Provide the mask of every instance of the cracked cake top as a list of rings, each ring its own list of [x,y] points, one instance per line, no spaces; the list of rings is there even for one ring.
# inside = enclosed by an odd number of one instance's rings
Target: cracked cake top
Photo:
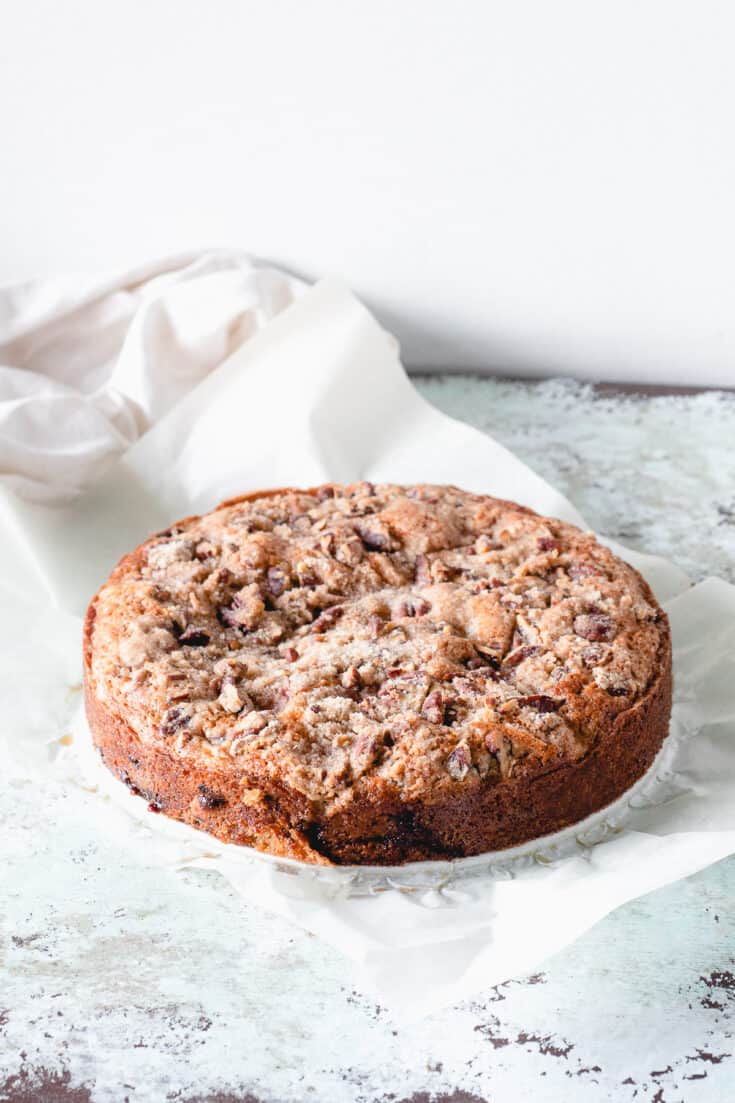
[[[502,779],[521,771],[540,771],[583,757],[602,726],[640,699],[654,676],[663,641],[660,611],[637,573],[586,532],[507,502],[445,486],[360,484],[326,485],[311,491],[274,491],[231,503],[158,534],[121,562],[97,597],[91,672],[97,695],[147,742],[170,746],[179,756],[211,756],[235,766],[254,784],[285,786],[328,813],[346,806],[356,783],[379,779],[396,787],[405,800],[440,800],[459,787]]]

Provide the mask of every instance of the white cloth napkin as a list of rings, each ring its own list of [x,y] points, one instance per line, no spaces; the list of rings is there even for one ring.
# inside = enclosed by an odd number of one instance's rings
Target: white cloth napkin
[[[91,483],[147,429],[247,339],[294,299],[305,285],[298,279],[237,252],[220,252],[156,262],[102,282],[73,278],[25,283],[0,289],[0,482],[25,497],[44,502],[67,500]]]
[[[141,861],[207,865],[221,871],[244,896],[307,927],[361,964],[365,986],[408,1015],[420,1014],[532,968],[619,904],[735,852],[735,589],[715,580],[690,589],[682,572],[660,560],[621,550],[646,575],[669,611],[674,629],[676,697],[672,734],[649,777],[614,809],[551,840],[478,861],[427,864],[388,873],[313,870],[222,845],[192,829],[152,816],[93,761],[82,721],[69,744],[69,721],[78,708],[78,616],[117,558],[155,530],[249,488],[357,479],[450,482],[524,502],[539,511],[582,523],[572,505],[494,440],[441,414],[419,397],[402,370],[395,342],[345,288],[327,281],[307,291],[288,277],[234,255],[220,255],[158,267],[101,287],[72,284],[7,291],[0,307],[0,333],[11,387],[0,410],[4,449],[0,495],[0,568],[16,596],[6,598],[0,682],[5,711],[0,750],[14,777],[57,777],[59,784],[93,786],[99,794],[95,815],[115,822],[121,844]],[[57,423],[66,409],[74,412],[73,429]]]

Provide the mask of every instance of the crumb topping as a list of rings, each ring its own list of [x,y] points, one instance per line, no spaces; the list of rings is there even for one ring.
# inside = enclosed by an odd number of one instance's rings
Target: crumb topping
[[[588,534],[510,503],[446,487],[360,484],[271,493],[227,505],[158,534],[120,564],[97,598],[91,673],[99,697],[127,718],[142,740],[168,743],[179,755],[230,757],[251,784],[281,784],[328,812],[344,806],[356,784],[389,783],[406,799],[438,800],[457,789],[583,757],[602,726],[636,703],[651,682],[662,643],[662,614],[637,574]]]

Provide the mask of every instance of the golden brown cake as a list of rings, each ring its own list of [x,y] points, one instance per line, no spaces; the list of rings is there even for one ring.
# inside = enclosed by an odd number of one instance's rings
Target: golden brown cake
[[[667,733],[671,700],[671,654],[668,621],[642,577],[587,533],[509,502],[446,487],[361,484],[266,491],[230,501],[202,517],[190,518],[151,538],[122,560],[89,606],[85,627],[85,700],[92,734],[105,763],[156,811],[185,821],[223,840],[311,862],[387,864],[468,855],[509,847],[578,821],[616,799],[648,769]]]

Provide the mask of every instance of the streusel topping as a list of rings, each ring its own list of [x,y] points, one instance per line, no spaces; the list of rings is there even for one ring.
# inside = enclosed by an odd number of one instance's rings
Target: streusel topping
[[[503,778],[531,764],[576,760],[585,754],[600,723],[633,705],[648,688],[663,640],[658,614],[637,574],[590,534],[509,503],[447,487],[362,484],[268,494],[230,504],[159,534],[123,562],[100,593],[96,609],[92,674],[99,696],[131,724],[142,740],[170,744],[181,755],[231,756],[249,779],[281,783],[322,808],[337,809],[358,780],[373,776],[394,783],[406,798],[446,795],[454,787]]]

